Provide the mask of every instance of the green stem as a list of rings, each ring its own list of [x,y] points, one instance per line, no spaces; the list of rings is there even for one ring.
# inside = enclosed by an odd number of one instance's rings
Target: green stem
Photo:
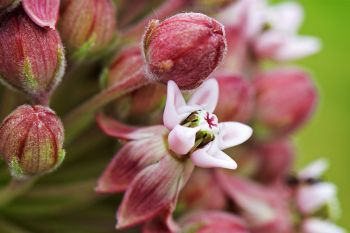
[[[27,191],[35,182],[37,178],[31,178],[20,180],[13,178],[12,179],[1,191],[0,189],[0,208],[4,207],[5,206],[13,200],[19,196]]]
[[[102,91],[86,101],[64,117],[63,122],[65,126],[66,133],[65,140],[66,144],[70,143],[93,121],[94,117],[94,113],[112,101],[121,97],[142,86],[143,86],[150,82],[141,75],[136,75],[131,77],[123,82],[118,83]]]
[[[8,115],[14,108],[16,104],[16,94],[18,93],[15,93],[11,90],[7,89],[9,88],[4,88],[3,91],[2,102],[0,110],[0,119],[2,119]]]

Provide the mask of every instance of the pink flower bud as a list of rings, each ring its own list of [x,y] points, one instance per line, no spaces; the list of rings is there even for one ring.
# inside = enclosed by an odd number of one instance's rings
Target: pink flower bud
[[[272,183],[276,181],[282,181],[287,175],[289,173],[294,160],[294,149],[291,142],[287,139],[282,139],[268,143],[259,144],[254,146],[253,153],[258,165],[255,175],[257,179],[266,183]]]
[[[240,77],[232,75],[222,75],[217,78],[219,85],[219,98],[218,105],[215,112],[218,117],[221,121],[232,121],[247,122],[251,119],[254,103],[254,96],[253,89],[250,83]]]
[[[23,105],[13,111],[3,122],[0,128],[0,152],[8,165],[13,176],[20,178],[39,175],[50,172],[60,165],[64,158],[65,153],[63,149],[64,134],[63,130],[63,126],[60,120],[50,108],[38,105],[33,106]]]
[[[57,31],[43,29],[34,24],[21,8],[6,15],[2,20],[0,26],[0,78],[7,84],[15,89],[20,91],[30,96],[35,101],[39,103],[43,103],[47,102],[50,95],[60,81],[63,75],[65,65],[64,50],[59,35]]]
[[[92,53],[99,52],[109,46],[115,36],[116,24],[116,11],[113,2],[110,0],[68,0],[64,5],[61,16],[59,26],[61,35],[64,42],[68,49],[74,52],[74,55],[78,58],[85,57],[87,54]]]
[[[160,23],[158,20],[152,20],[149,25],[145,33],[143,40],[143,46],[146,63],[146,70],[148,78],[164,83],[170,80],[174,80],[181,89],[193,89],[197,87],[209,76],[222,60],[226,49],[226,42],[224,29],[222,24],[211,18],[205,15],[197,13],[182,13],[169,18]]]
[[[257,101],[256,106],[256,134],[261,137],[291,133],[302,126],[311,116],[316,106],[318,99],[317,90],[308,73],[299,69],[281,69],[259,75],[254,83],[256,90]]]
[[[123,108],[123,111],[117,111],[125,115],[138,117],[139,116],[145,117],[145,115],[154,111],[165,101],[166,87],[165,85],[157,83],[152,83],[137,90],[117,101],[117,108]],[[135,46],[132,46],[124,50],[117,56],[109,67],[105,69],[101,78],[102,85],[109,87],[118,83],[123,82],[135,76],[144,77],[144,63],[140,47],[139,45]]]

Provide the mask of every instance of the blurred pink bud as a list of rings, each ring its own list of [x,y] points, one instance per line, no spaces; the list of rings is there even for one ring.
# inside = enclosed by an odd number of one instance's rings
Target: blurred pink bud
[[[18,178],[22,178],[39,175],[50,172],[59,166],[63,160],[65,153],[63,149],[64,134],[63,130],[63,126],[60,120],[51,109],[38,105],[35,106],[23,105],[14,110],[7,118],[5,118],[0,128],[0,152],[8,165],[12,175]]]
[[[244,217],[254,233],[288,233],[292,232],[292,219],[290,215],[287,197],[287,190],[284,190],[281,186],[266,187],[243,178],[217,171],[216,175],[220,185],[222,188],[232,200],[239,208],[243,217]]]
[[[254,105],[254,94],[253,89],[250,83],[244,79],[240,77],[232,75],[222,75],[217,78],[219,85],[219,98],[218,105],[215,111],[215,113],[221,121],[232,121],[247,122],[251,119]]]
[[[149,25],[144,35],[143,41],[144,57],[145,55],[147,77],[153,80],[161,82],[166,84],[170,80],[174,80],[181,89],[193,89],[197,87],[209,76],[222,60],[226,49],[226,42],[224,28],[219,22],[205,15],[198,13],[182,13],[169,18],[160,23],[158,20],[152,20]]]
[[[56,23],[58,18],[58,14],[60,2],[60,0],[22,0],[22,5],[27,14],[32,20],[34,23],[41,27],[49,28],[55,30]]]
[[[180,224],[182,228],[182,232],[205,233],[248,233],[250,232],[245,222],[240,218],[230,213],[225,212],[221,211],[205,211],[190,214],[184,217],[180,220]]]
[[[10,86],[30,96],[35,102],[45,104],[52,92],[60,81],[64,72],[65,63],[64,50],[59,35],[57,31],[43,29],[34,24],[21,8],[4,16],[0,26],[0,76],[3,81]]]
[[[101,79],[102,85],[108,87],[135,77],[135,76],[144,77],[144,61],[142,55],[141,50],[139,45],[135,45],[125,49],[117,56],[109,67],[104,70]],[[116,102],[118,106],[123,105],[123,113],[129,116],[138,117],[140,116],[145,117],[145,115],[153,112],[159,108],[164,101],[166,92],[166,86],[158,83],[151,83],[134,91]],[[127,107],[123,104],[120,103],[127,103]]]
[[[63,42],[67,46],[68,50],[73,51],[75,56],[78,58],[83,58],[88,54],[100,52],[109,46],[112,42],[115,35],[116,27],[116,10],[112,0],[67,0],[64,5],[60,17],[59,27]]]
[[[273,183],[277,181],[283,181],[289,173],[294,161],[295,154],[293,145],[289,139],[280,139],[275,141],[258,144],[254,146],[253,153],[258,165],[255,175],[257,179],[266,183]]]
[[[281,69],[262,74],[257,77],[254,83],[256,91],[256,135],[261,138],[272,136],[289,134],[301,127],[312,115],[318,102],[318,97],[317,90],[308,73],[299,69]]]
[[[217,183],[214,176],[212,171],[207,169],[203,169],[197,168],[192,175],[190,179],[187,184],[181,192],[179,199],[179,207],[180,209],[184,208],[184,210],[203,209],[203,210],[210,209],[223,209],[227,206],[226,196],[222,189]]]

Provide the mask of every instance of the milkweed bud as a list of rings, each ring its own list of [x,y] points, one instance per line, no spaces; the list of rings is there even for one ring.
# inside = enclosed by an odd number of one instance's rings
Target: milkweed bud
[[[311,116],[318,102],[318,96],[316,88],[308,73],[299,69],[281,69],[259,75],[254,82],[254,86],[256,90],[256,113],[255,117],[256,121],[255,128],[255,135],[261,138],[280,135],[284,135],[292,132],[301,127]]]
[[[215,113],[221,121],[232,121],[247,122],[251,119],[253,111],[254,103],[254,93],[252,85],[246,80],[238,76],[230,75],[222,75],[217,78],[219,85],[219,98],[218,105],[216,108]]]
[[[62,11],[60,17],[59,27],[63,42],[76,58],[84,58],[86,55],[100,52],[110,45],[115,35],[116,27],[116,11],[113,2],[110,0],[68,0],[64,2]]]
[[[49,97],[60,81],[64,73],[65,61],[64,52],[58,32],[53,30],[46,30],[34,24],[21,8],[5,15],[0,23],[0,77],[2,81],[15,89],[28,95],[37,103],[43,103],[47,102]]]
[[[193,89],[197,87],[209,76],[222,60],[226,49],[226,42],[224,29],[222,24],[207,16],[199,13],[181,13],[167,19],[162,22],[155,20],[151,21],[144,35],[143,42],[143,49],[146,65],[146,73],[147,77],[153,80],[165,83],[169,80],[174,80],[181,89]]]
[[[0,127],[0,154],[2,155],[9,167],[11,174],[17,178],[22,178],[44,174],[50,172],[60,165],[64,158],[65,154],[63,148],[64,134],[63,126],[60,120],[50,108],[38,105],[33,106],[23,105],[14,110],[7,118],[5,118]]]

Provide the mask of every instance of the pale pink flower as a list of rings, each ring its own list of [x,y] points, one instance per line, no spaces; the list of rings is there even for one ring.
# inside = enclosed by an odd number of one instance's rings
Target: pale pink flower
[[[302,233],[346,233],[346,230],[328,221],[316,218],[311,218],[304,221],[302,227]]]
[[[236,122],[227,122],[219,123],[217,117],[213,113],[217,104],[219,93],[218,84],[215,79],[210,79],[197,89],[187,103],[182,95],[180,90],[174,81],[168,81],[167,99],[163,118],[164,124],[170,131],[168,138],[169,148],[180,157],[189,156],[196,166],[205,168],[218,167],[230,169],[235,169],[237,166],[236,162],[223,152],[224,149],[238,145],[247,140],[252,134],[252,130],[249,126]]]
[[[219,15],[219,19],[230,27],[235,27],[240,29],[241,37],[248,41],[251,48],[256,56],[262,58],[268,58],[273,60],[282,61],[297,59],[311,55],[319,51],[321,44],[317,38],[308,36],[299,36],[298,31],[303,20],[303,9],[299,4],[292,2],[283,3],[271,6],[264,0],[241,0],[229,7]]]

